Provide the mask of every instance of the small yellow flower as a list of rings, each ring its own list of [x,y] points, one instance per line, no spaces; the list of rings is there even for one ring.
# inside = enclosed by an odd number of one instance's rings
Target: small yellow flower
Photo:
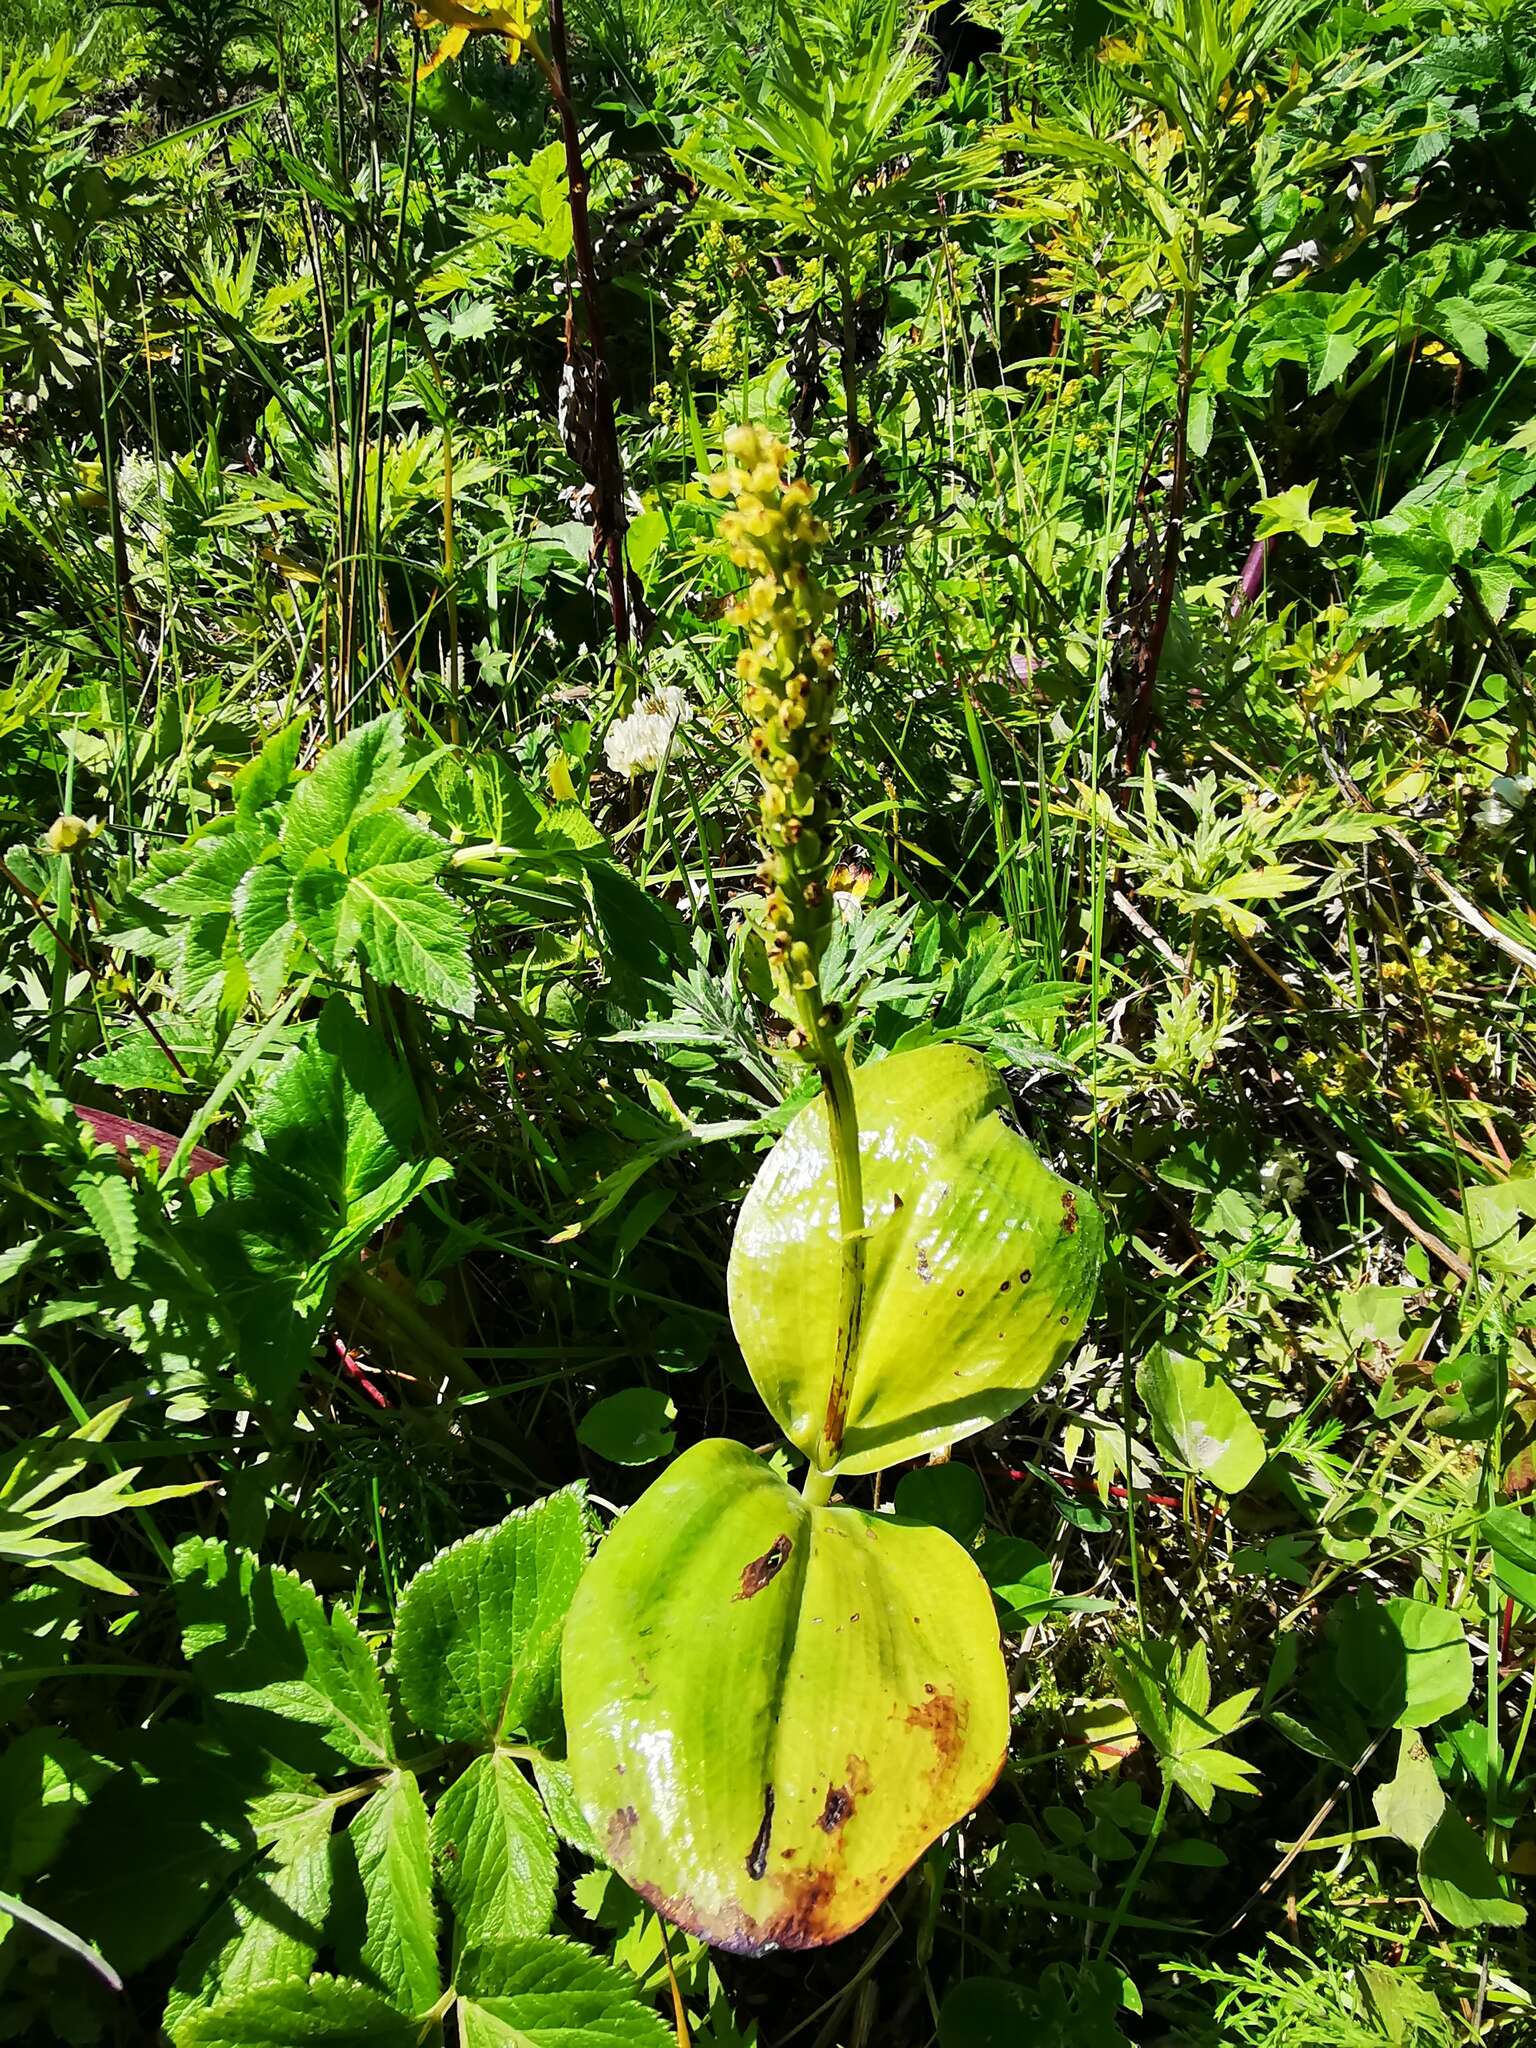
[[[76,852],[96,836],[99,826],[96,820],[86,820],[74,814],[65,814],[56,819],[45,835],[44,843],[48,852],[57,855],[68,855]]]
[[[509,61],[515,63],[532,36],[534,21],[541,8],[543,0],[423,0],[415,15],[416,26],[423,30],[437,24],[448,30],[419,74],[428,77],[442,62],[460,55],[472,35],[488,33],[500,34],[506,42]]]

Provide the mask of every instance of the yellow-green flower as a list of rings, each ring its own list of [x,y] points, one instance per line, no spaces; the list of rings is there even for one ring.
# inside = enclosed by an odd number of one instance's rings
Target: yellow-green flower
[[[760,834],[766,856],[759,875],[767,890],[768,955],[778,989],[801,1019],[802,1041],[817,1036],[817,970],[830,927],[831,893],[827,881],[829,807],[820,776],[831,747],[831,718],[835,696],[834,649],[821,628],[830,604],[814,573],[814,559],[827,532],[812,508],[812,492],[804,480],[786,481],[787,447],[754,426],[740,426],[726,436],[727,465],[708,480],[714,496],[735,498],[735,509],[723,517],[720,527],[733,561],[753,574],[728,616],[749,631],[737,664],[750,731],[749,747],[762,779]]]

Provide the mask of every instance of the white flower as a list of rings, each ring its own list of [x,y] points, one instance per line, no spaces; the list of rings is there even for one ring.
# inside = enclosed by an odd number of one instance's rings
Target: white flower
[[[660,766],[679,727],[690,719],[693,711],[681,687],[667,684],[639,702],[633,711],[613,724],[605,738],[604,751],[610,769],[631,778]]]
[[[1498,775],[1494,777],[1475,818],[1475,823],[1485,831],[1496,834],[1504,832],[1519,814],[1529,805],[1536,790],[1536,780],[1529,776]]]

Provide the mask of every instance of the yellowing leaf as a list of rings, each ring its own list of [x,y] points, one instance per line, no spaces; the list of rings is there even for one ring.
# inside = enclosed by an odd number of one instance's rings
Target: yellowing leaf
[[[1256,508],[1260,515],[1256,535],[1259,540],[1282,535],[1294,535],[1309,547],[1316,547],[1327,534],[1350,534],[1356,530],[1355,515],[1346,508],[1327,507],[1312,509],[1311,496],[1317,485],[1314,481],[1259,500]]]
[[[860,1336],[838,1471],[869,1473],[969,1436],[1013,1412],[1065,1357],[1080,1336],[1092,1304],[1102,1252],[1102,1223],[1093,1199],[1050,1171],[1009,1121],[1010,1099],[998,1076],[977,1053],[949,1044],[896,1055],[861,1070],[855,1080],[868,1235]],[[730,1259],[729,1292],[733,1327],[758,1389],[786,1436],[808,1454],[816,1443],[827,1411],[830,1369],[836,1347],[840,1253],[839,1218],[825,1103],[818,1098],[796,1117],[766,1160],[741,1210]]]
[[[987,1793],[1003,1762],[1009,1730],[1008,1686],[990,1594],[974,1564],[944,1531],[845,1508],[811,1506],[743,1445],[716,1439],[693,1446],[613,1527],[579,1587],[564,1637],[563,1688],[573,1785],[584,1816],[615,1869],[661,1913],[710,1943],[741,1953],[821,1946],[858,1928],[933,1840]]]

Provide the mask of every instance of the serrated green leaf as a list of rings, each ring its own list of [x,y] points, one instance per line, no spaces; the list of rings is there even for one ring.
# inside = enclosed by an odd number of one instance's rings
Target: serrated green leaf
[[[305,721],[299,718],[278,731],[267,740],[256,757],[236,772],[232,784],[237,814],[243,818],[253,818],[286,796],[292,784],[302,746]]]
[[[331,1891],[331,1835],[335,1802],[311,1785],[280,1825],[269,1829],[267,1853],[216,1908],[182,1958],[161,2025],[180,2044],[194,2015],[270,1984],[307,1975],[326,1937],[326,1921]]]
[[[140,1231],[132,1187],[126,1175],[110,1167],[105,1172],[82,1174],[74,1183],[75,1195],[101,1240],[114,1272],[119,1279],[126,1279],[133,1271],[140,1245]]]
[[[441,1990],[427,1810],[414,1774],[396,1770],[363,1806],[337,1843],[338,1958],[346,1970],[390,1998],[402,2011],[424,2013],[437,2003]]]
[[[160,909],[182,917],[197,917],[212,913],[230,914],[238,886],[271,844],[269,835],[258,826],[242,824],[226,827],[221,824],[192,842],[188,859],[175,874],[145,890],[145,895]]]
[[[320,2048],[415,2048],[423,2040],[420,2025],[362,1986],[340,1978],[295,1978],[240,1994],[190,2018],[177,2036],[177,2048],[304,2048],[304,2044],[320,2044]],[[429,2039],[441,2038],[436,2027]]]
[[[276,1001],[285,983],[298,930],[289,911],[292,878],[287,869],[276,862],[253,867],[237,886],[233,902],[235,928],[253,991],[264,1007],[270,1008]]]
[[[586,1518],[579,1490],[573,1488],[553,1495],[446,1550],[412,1579],[400,1603],[394,1645],[394,1668],[404,1706],[417,1725],[445,1740],[490,1743],[517,1733],[542,1742],[559,1728],[559,1668],[561,1633],[587,1554]]]
[[[568,1762],[539,1755],[533,1759],[534,1777],[551,1825],[558,1837],[594,1863],[601,1864],[604,1859],[602,1849],[591,1830],[577,1800]]]
[[[349,734],[321,757],[314,770],[298,784],[287,804],[280,838],[287,865],[296,869],[314,855],[335,848],[361,818],[397,806],[415,782],[425,764],[413,764],[408,758],[403,717],[391,712]]]
[[[573,1943],[554,1936],[540,1939],[492,1941],[463,1956],[457,1975],[462,2048],[667,2048],[677,2038],[656,2013],[637,1999],[632,1977]]]
[[[556,1863],[554,1842],[540,1799],[512,1757],[500,1750],[476,1758],[440,1799],[432,1817],[431,1844],[438,1881],[455,1917],[455,1955],[476,1944],[508,1937],[541,1934],[547,1929],[555,1903]]]
[[[351,1619],[339,1605],[328,1614],[314,1590],[292,1572],[261,1564],[248,1554],[209,1539],[190,1538],[174,1554],[175,1590],[185,1653],[198,1682],[274,1754],[301,1768],[334,1768],[337,1762],[376,1767],[389,1761],[393,1744],[387,1702],[373,1655]]]
[[[341,920],[352,925],[367,954],[370,971],[378,981],[459,1015],[473,1014],[476,986],[469,958],[470,926],[465,913],[413,865],[379,866],[349,879]]]

